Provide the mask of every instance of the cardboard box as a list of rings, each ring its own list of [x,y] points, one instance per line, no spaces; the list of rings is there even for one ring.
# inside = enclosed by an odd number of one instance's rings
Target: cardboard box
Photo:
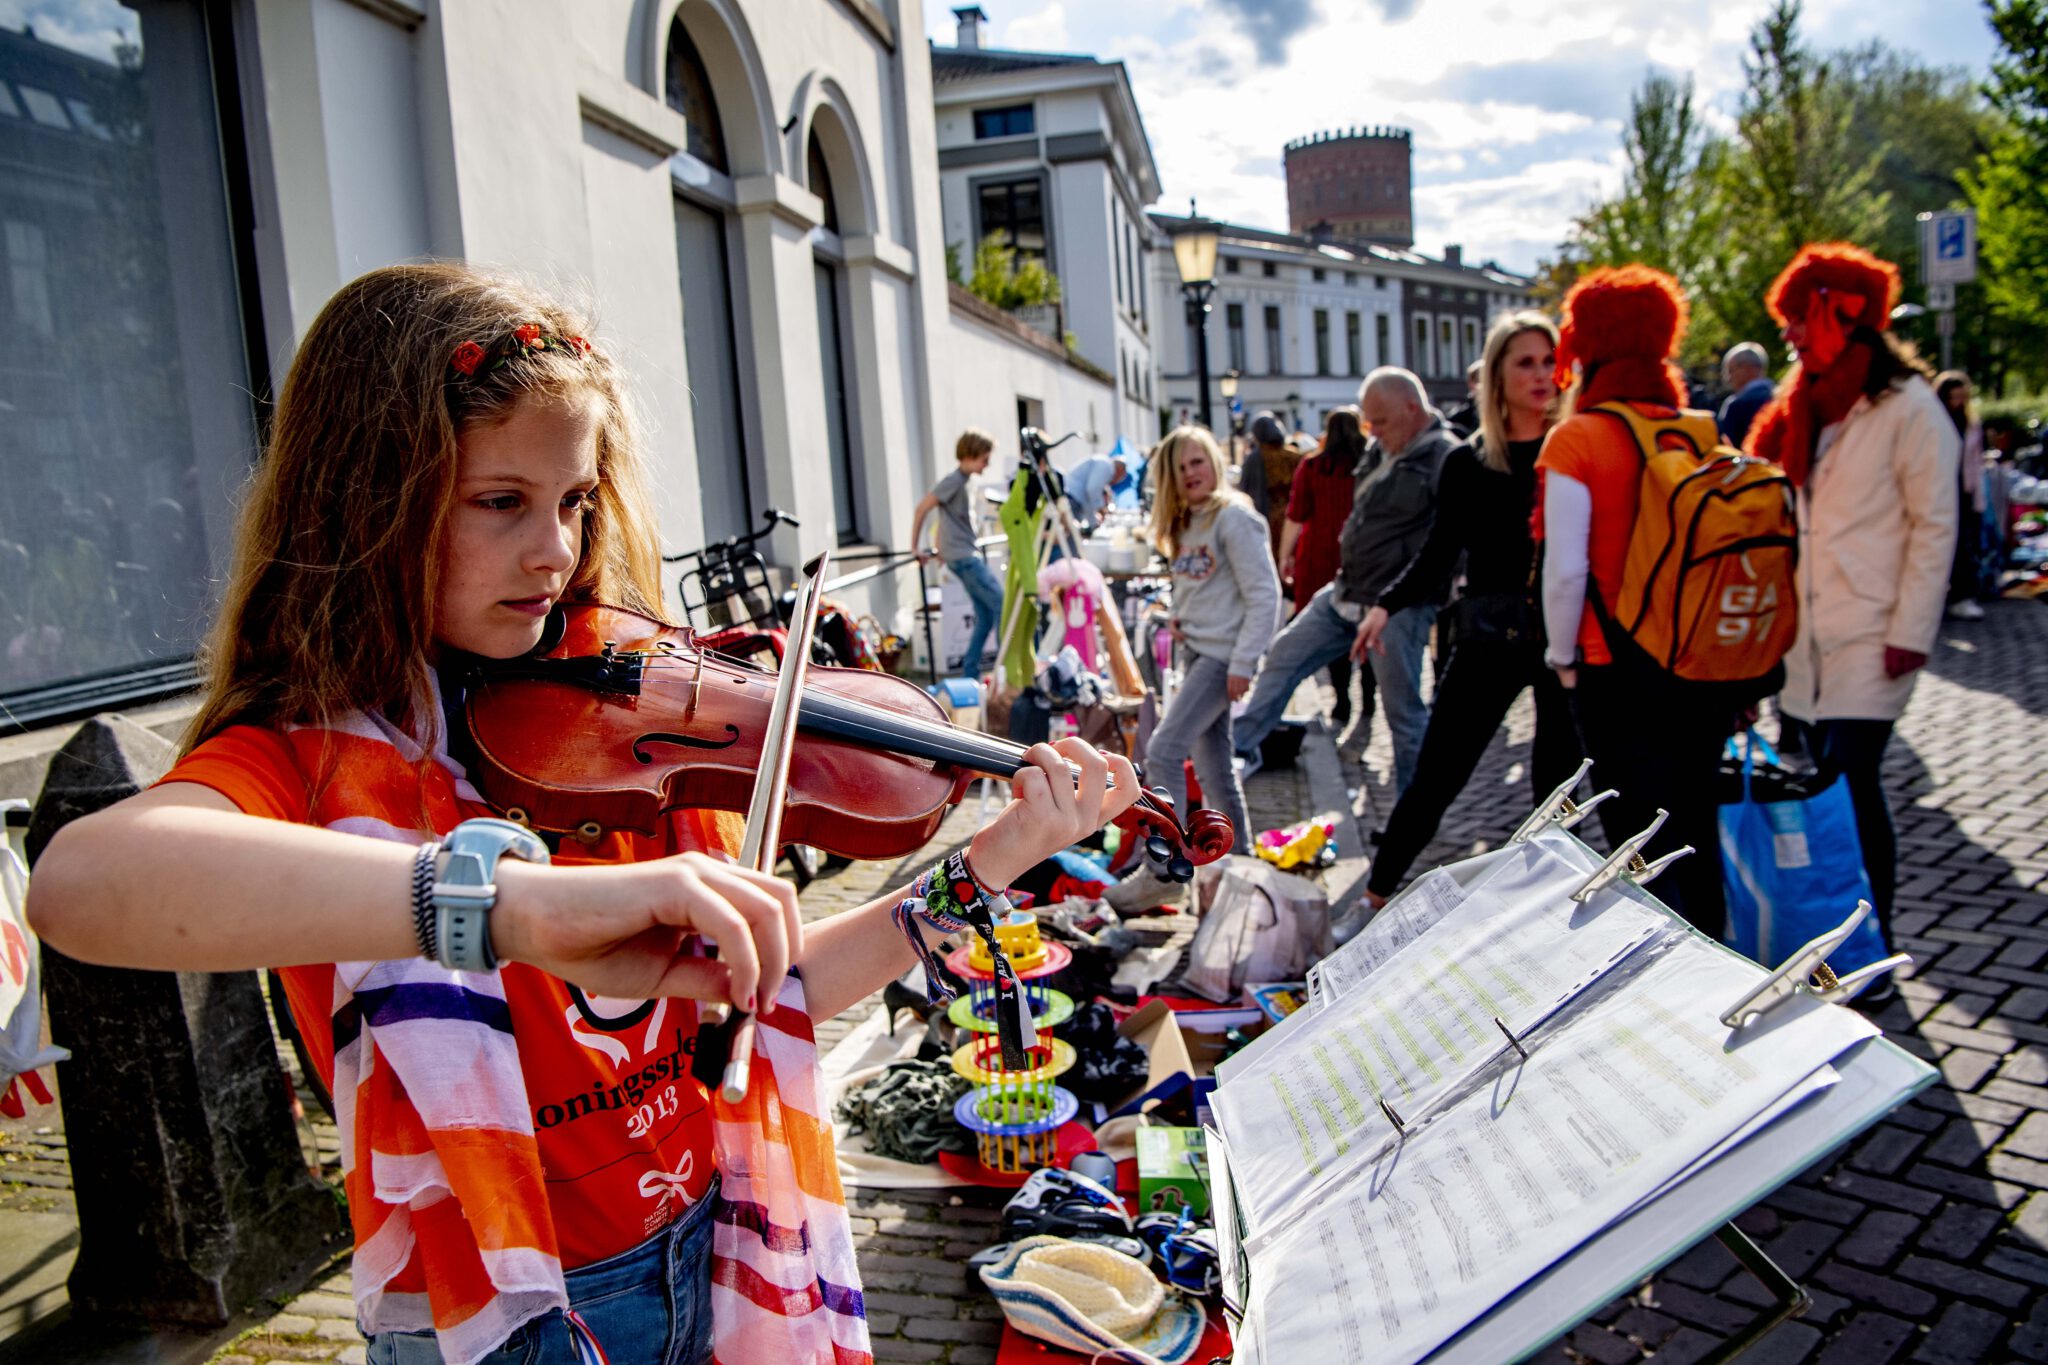
[[[1211,1203],[1208,1189],[1205,1134],[1200,1128],[1146,1127],[1136,1131],[1140,1213],[1161,1212],[1178,1213],[1184,1206],[1198,1217],[1207,1215]]]
[[[1195,1065],[1172,1011],[1163,1001],[1153,1001],[1131,1014],[1119,1025],[1118,1032],[1146,1049],[1149,1061],[1147,1080],[1143,1087],[1110,1110],[1109,1117],[1145,1112],[1189,1087],[1195,1077]]]

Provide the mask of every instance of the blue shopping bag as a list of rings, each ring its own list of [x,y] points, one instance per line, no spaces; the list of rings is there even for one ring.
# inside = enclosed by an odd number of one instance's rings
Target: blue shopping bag
[[[1740,799],[1719,806],[1719,831],[1726,885],[1728,946],[1767,967],[1776,967],[1812,938],[1839,925],[1871,891],[1845,779],[1838,777],[1816,794],[1789,777],[1781,783],[1759,780],[1783,769],[1774,750],[1752,729],[1729,743],[1729,754],[1741,760]],[[1866,918],[1849,939],[1829,956],[1829,965],[1839,976],[1882,959],[1886,954],[1874,918]],[[1764,795],[1782,795],[1787,799],[1759,799]],[[1767,768],[1757,769],[1759,755]]]

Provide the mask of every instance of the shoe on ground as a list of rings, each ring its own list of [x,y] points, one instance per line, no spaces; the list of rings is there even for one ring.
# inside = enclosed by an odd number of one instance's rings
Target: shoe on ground
[[[1982,621],[1986,614],[1982,606],[1974,600],[1964,599],[1949,606],[1946,614],[1951,619],[1966,621]]]
[[[1262,770],[1263,764],[1263,753],[1259,748],[1248,751],[1237,752],[1233,756],[1233,767],[1237,776],[1240,781],[1247,780]]]
[[[1158,875],[1148,866],[1140,865],[1118,882],[1104,890],[1100,899],[1121,914],[1138,914],[1163,906],[1184,904],[1187,896],[1187,884],[1170,881]]]

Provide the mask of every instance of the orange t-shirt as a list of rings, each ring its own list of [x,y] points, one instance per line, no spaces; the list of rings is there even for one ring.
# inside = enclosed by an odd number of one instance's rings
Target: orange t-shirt
[[[565,982],[529,966],[508,963],[500,970],[564,1268],[598,1262],[636,1246],[704,1196],[713,1172],[709,1094],[689,1073],[698,1021],[693,1001],[660,999],[645,1019],[617,1033],[592,1030],[577,1014]],[[253,726],[236,726],[205,742],[176,764],[161,781],[198,783],[219,793],[247,814],[305,824],[310,820],[309,792],[298,755],[286,735]],[[293,1015],[323,1081],[332,1088],[334,969],[332,964],[280,969]],[[560,862],[627,862],[672,851],[642,836],[616,833],[585,855],[580,845]],[[599,1004],[607,1016],[625,1012],[622,1003]],[[464,814],[492,814],[480,806]]]
[[[1537,461],[1538,472],[1554,471],[1578,482],[1590,490],[1591,514],[1587,552],[1591,582],[1577,637],[1583,659],[1588,665],[1613,662],[1590,596],[1593,590],[1610,609],[1618,600],[1637,510],[1644,461],[1632,435],[1618,419],[1593,413],[1578,413],[1549,432]],[[1675,417],[1676,409],[1649,403],[1630,403],[1639,412],[1657,421]],[[1539,489],[1537,528],[1542,526],[1542,497]]]

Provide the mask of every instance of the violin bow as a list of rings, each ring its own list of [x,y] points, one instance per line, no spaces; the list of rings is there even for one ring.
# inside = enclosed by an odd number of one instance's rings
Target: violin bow
[[[739,862],[757,872],[771,872],[779,853],[789,771],[797,734],[796,717],[805,682],[815,625],[822,597],[820,590],[830,555],[826,550],[804,564],[797,587],[791,621],[787,632],[776,687],[762,740],[761,761],[750,798]],[[718,1064],[721,1054],[713,1038],[726,1037],[720,1091],[727,1103],[740,1104],[748,1092],[755,1027],[754,1015],[736,1012],[728,1029],[721,1023],[700,1028],[699,1062],[707,1071]]]

